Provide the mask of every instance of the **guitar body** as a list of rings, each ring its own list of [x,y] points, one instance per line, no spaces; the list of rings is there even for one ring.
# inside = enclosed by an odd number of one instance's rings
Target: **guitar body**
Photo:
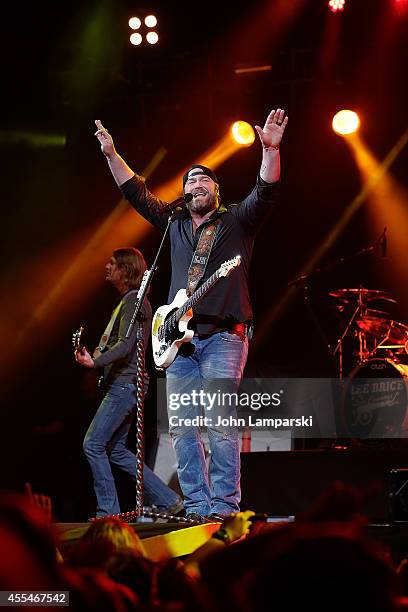
[[[188,328],[188,323],[194,314],[191,308],[173,325],[163,334],[163,326],[172,314],[187,302],[188,297],[185,289],[180,289],[177,293],[172,303],[158,308],[154,315],[152,323],[152,345],[154,361],[157,368],[165,369],[173,362],[181,345],[186,342],[190,342],[194,335],[194,331]]]
[[[164,369],[170,366],[174,360],[180,347],[183,343],[190,342],[194,334],[193,330],[188,329],[188,323],[193,315],[193,306],[198,303],[215,284],[220,278],[228,276],[232,271],[240,265],[241,261],[241,256],[237,255],[232,259],[225,262],[195,291],[191,297],[187,295],[186,289],[180,289],[177,293],[172,303],[168,305],[161,306],[155,313],[152,324],[152,340],[153,356],[155,364],[158,369]]]

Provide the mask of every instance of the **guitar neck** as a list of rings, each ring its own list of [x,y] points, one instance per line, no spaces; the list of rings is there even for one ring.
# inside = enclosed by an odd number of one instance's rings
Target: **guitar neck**
[[[172,324],[176,323],[187,311],[194,307],[197,302],[202,299],[202,298],[211,288],[219,279],[219,271],[217,270],[199,289],[195,291],[191,297],[176,311],[173,314],[168,322]]]
[[[177,314],[180,312],[179,318],[182,316],[200,300],[211,288],[219,279],[219,271],[217,270],[198,290],[194,292],[187,302],[181,307],[178,310],[175,314]]]

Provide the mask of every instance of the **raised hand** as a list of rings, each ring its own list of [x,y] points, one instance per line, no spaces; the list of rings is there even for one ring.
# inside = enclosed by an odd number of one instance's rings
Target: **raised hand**
[[[32,483],[26,482],[24,486],[26,495],[30,503],[38,508],[43,512],[47,522],[47,524],[51,525],[52,517],[52,502],[50,497],[46,495],[40,494],[33,494],[31,484]]]
[[[95,134],[101,145],[101,149],[103,154],[108,158],[116,153],[112,137],[107,130],[102,124],[100,120],[95,120],[95,125],[96,123],[97,130]]]
[[[256,124],[255,127],[264,149],[271,148],[278,148],[282,139],[284,131],[288,122],[288,116],[285,116],[285,111],[281,109],[271,111],[267,118],[263,129]]]

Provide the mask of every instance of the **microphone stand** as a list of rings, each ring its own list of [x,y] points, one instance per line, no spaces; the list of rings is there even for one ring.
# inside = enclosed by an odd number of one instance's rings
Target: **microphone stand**
[[[144,401],[146,393],[146,379],[144,353],[143,325],[139,324],[137,332],[137,365],[136,398],[136,446],[135,450],[136,462],[136,499],[135,516],[142,517],[143,513],[144,484],[143,479],[144,457]],[[161,253],[171,225],[174,219],[174,213],[177,212],[177,206],[183,199],[185,203],[192,200],[191,194],[187,194],[182,198],[177,200],[168,206],[173,207],[168,218],[165,230],[151,268],[145,271],[137,296],[134,311],[126,333],[125,338],[129,338],[132,332],[145,297],[150,286],[155,272],[157,269],[157,263]]]
[[[165,230],[157,252],[152,265],[144,274],[142,282],[139,291],[137,295],[137,299],[134,310],[125,338],[129,338],[131,334],[145,297],[153,279],[154,274],[157,269],[157,262],[160,256],[172,222],[174,219],[174,214],[176,210],[175,208],[169,216]]]
[[[302,285],[314,277],[325,272],[344,264],[353,259],[369,253],[373,251],[377,245],[382,246],[382,242],[383,234],[382,234],[381,238],[372,245],[368,247],[363,248],[356,252],[348,256],[339,258],[330,262],[326,265],[320,268],[316,268],[309,273],[297,277],[288,283],[288,287],[294,286],[298,286]]]
[[[181,205],[190,202],[193,198],[192,193],[188,193],[170,203],[165,207],[170,209],[170,213],[167,221],[167,225],[164,232],[157,252],[151,268],[145,271],[137,296],[135,307],[125,338],[129,338],[131,334],[145,296],[151,284],[154,274],[157,269],[157,262],[161,253],[171,225],[175,213],[181,211]]]

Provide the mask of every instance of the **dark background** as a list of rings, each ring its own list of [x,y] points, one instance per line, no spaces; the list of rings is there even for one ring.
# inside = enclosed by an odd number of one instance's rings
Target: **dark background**
[[[408,324],[408,295],[404,264],[393,253],[393,235],[388,235],[388,257],[381,258],[381,248],[317,275],[308,284],[311,303],[327,339],[323,340],[303,302],[303,291],[295,291],[287,304],[265,328],[262,323],[286,293],[288,283],[296,276],[361,189],[361,180],[348,145],[331,130],[332,114],[344,107],[358,110],[362,119],[361,137],[376,158],[383,159],[407,128],[407,2],[391,0],[349,0],[342,16],[329,13],[326,0],[206,2],[202,4],[157,2],[143,5],[159,16],[160,45],[143,49],[129,45],[127,19],[139,9],[137,2],[89,0],[78,3],[14,3],[1,27],[2,111],[0,116],[3,226],[0,255],[2,304],[2,423],[1,486],[18,489],[29,479],[35,489],[52,495],[58,517],[64,520],[82,520],[94,511],[91,478],[80,445],[98,402],[93,375],[74,365],[69,336],[82,320],[87,322],[89,347],[96,343],[110,313],[114,291],[104,285],[103,264],[93,272],[100,277],[99,288],[82,304],[72,286],[65,300],[71,304],[58,326],[32,325],[24,345],[15,343],[19,331],[32,314],[33,291],[45,291],[42,279],[54,276],[58,249],[69,245],[74,257],[81,248],[82,233],[104,221],[118,201],[118,193],[94,136],[94,119],[100,118],[114,136],[117,148],[135,171],[141,171],[160,146],[168,151],[149,182],[153,187],[172,177],[223,136],[232,120],[241,119],[262,125],[270,108],[285,108],[290,118],[282,149],[282,203],[259,232],[252,264],[252,292],[257,332],[248,363],[248,374],[270,375],[279,372],[303,375],[337,375],[337,362],[328,355],[325,342],[333,343],[344,329],[349,306],[340,316],[327,292],[335,288],[364,286],[393,292],[398,303],[374,303],[371,307],[391,309],[392,317]],[[239,201],[252,186],[261,161],[260,147],[257,141],[251,148],[242,149],[217,169],[224,201]],[[373,221],[369,205],[363,204],[320,263],[347,256],[372,243],[382,231],[381,222]],[[169,277],[168,256],[166,252],[150,297],[154,307],[166,302]],[[155,401],[153,389],[146,405],[147,444],[150,458],[155,447]],[[389,170],[400,186],[406,189],[407,152],[405,148]],[[150,265],[160,238],[155,229],[138,244]],[[64,135],[65,147],[41,146],[26,134]],[[238,65],[271,64],[271,71],[238,77],[233,71]],[[348,371],[355,365],[355,340],[348,345]],[[385,201],[382,225],[390,224]]]

